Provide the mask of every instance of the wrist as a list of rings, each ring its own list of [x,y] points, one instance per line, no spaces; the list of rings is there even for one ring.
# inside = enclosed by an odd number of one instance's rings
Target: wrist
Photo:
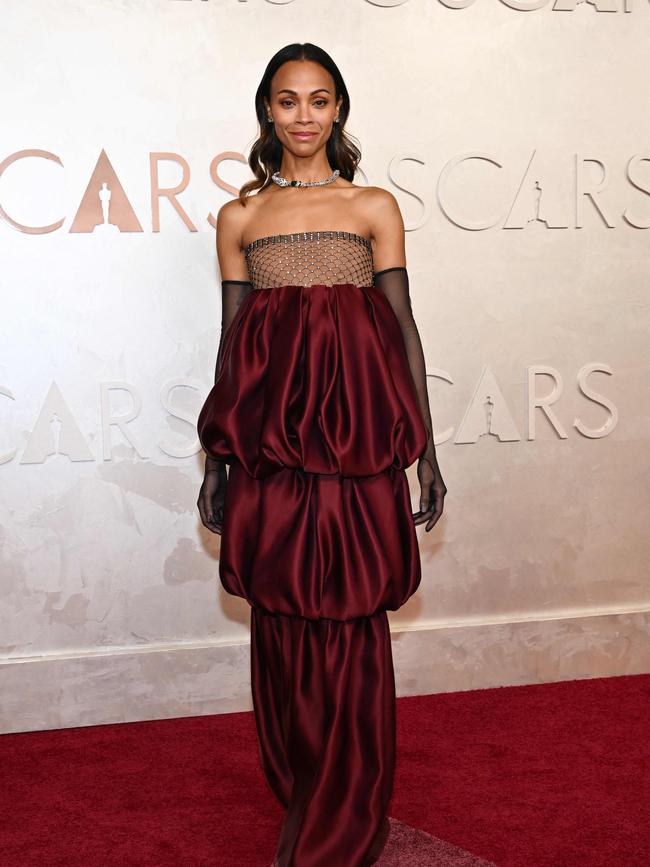
[[[419,458],[419,460],[428,460],[434,469],[437,465],[437,461],[432,427],[425,423],[425,427],[427,432],[427,441],[424,449]]]
[[[224,461],[217,460],[209,456],[206,456],[205,467],[205,473],[214,472],[226,473],[226,465]]]

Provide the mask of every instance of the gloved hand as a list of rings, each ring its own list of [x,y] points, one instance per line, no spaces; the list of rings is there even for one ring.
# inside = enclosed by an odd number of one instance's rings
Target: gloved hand
[[[197,504],[203,525],[213,533],[222,534],[224,507],[228,477],[226,463],[206,455],[205,473],[203,482],[200,489]],[[220,374],[224,345],[226,336],[239,307],[244,299],[253,288],[250,281],[230,280],[223,280],[221,284],[222,290],[222,308],[221,329],[214,378],[215,384]]]
[[[200,489],[197,504],[203,525],[212,532],[221,535],[223,527],[224,506],[227,486],[227,473],[226,464],[222,462],[212,461],[212,468],[207,463],[213,459],[208,458],[206,462],[206,468],[203,482]]]

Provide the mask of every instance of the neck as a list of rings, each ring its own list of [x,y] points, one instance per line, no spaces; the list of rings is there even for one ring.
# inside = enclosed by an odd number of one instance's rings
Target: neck
[[[279,172],[280,176],[290,181],[297,180],[308,182],[319,181],[329,177],[333,174],[333,170],[326,159],[313,160],[306,158],[301,159],[297,158],[292,155],[284,155]]]

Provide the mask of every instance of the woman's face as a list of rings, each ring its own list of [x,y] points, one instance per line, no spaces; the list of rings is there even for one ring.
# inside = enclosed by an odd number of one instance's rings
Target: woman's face
[[[287,61],[277,70],[271,82],[270,99],[267,115],[273,118],[277,137],[285,147],[298,156],[309,156],[325,145],[330,136],[334,119],[338,117],[342,97],[336,104],[334,82],[329,72],[319,64],[312,61]]]

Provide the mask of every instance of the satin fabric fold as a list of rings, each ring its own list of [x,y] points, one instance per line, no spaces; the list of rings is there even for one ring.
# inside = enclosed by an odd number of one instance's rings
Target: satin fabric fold
[[[299,468],[306,472],[357,477],[374,475],[389,467],[405,469],[425,450],[427,438],[399,324],[387,298],[375,287],[359,287],[348,283],[332,285],[286,286],[252,290],[243,301],[224,339],[222,369],[199,414],[197,428],[201,443],[208,456],[230,463],[237,459],[252,478],[264,478],[284,468]]]
[[[264,773],[271,789],[287,810],[276,851],[279,867],[367,867],[368,855],[386,814],[393,787],[396,749],[395,689],[389,627],[386,612],[344,623],[328,620],[314,621],[251,610],[251,681],[257,733]]]
[[[277,614],[342,620],[371,615],[382,609],[397,610],[417,589],[422,578],[418,542],[411,512],[410,493],[405,471],[390,468],[374,476],[361,478],[313,474],[291,469],[281,470],[262,480],[252,478],[237,461],[229,467],[219,565],[220,582],[229,593],[245,598],[249,604]]]

